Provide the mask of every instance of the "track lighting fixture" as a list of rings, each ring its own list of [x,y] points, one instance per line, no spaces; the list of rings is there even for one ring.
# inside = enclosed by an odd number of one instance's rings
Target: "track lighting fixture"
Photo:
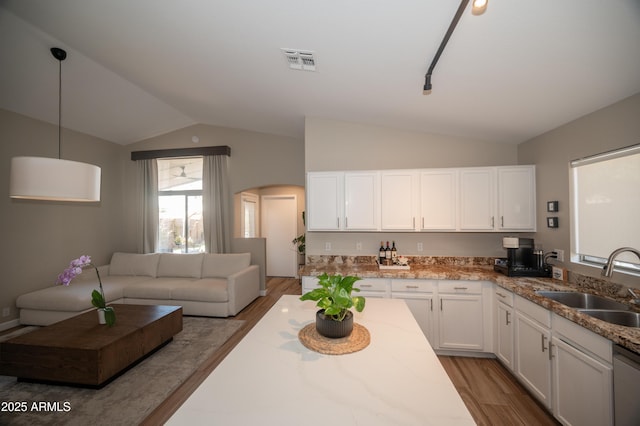
[[[423,88],[424,92],[430,92],[432,88],[431,77],[436,64],[445,48],[463,13],[469,2],[469,0],[462,0],[446,33],[431,63],[425,76],[425,82]],[[472,7],[472,15],[480,15],[485,12],[488,4],[488,0],[473,0]]]

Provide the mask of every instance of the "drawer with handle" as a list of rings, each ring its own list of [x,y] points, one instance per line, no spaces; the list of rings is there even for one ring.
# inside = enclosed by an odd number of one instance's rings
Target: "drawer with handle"
[[[482,282],[472,281],[439,281],[439,293],[466,294],[482,294]]]

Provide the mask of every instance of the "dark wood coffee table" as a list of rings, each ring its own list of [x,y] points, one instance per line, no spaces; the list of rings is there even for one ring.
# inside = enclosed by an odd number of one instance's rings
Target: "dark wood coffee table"
[[[99,387],[105,384],[112,378],[145,356],[171,340],[173,336],[182,330],[182,308],[178,306],[113,305],[117,318],[114,326],[110,327],[98,324],[97,312],[93,310],[0,343],[0,374],[12,376],[25,380],[66,383]]]

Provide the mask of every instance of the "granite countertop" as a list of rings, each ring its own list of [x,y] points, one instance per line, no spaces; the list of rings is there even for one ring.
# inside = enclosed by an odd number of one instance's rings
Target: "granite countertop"
[[[628,327],[611,324],[582,313],[577,310],[545,297],[535,294],[536,290],[571,291],[582,291],[597,294],[624,302],[629,306],[632,311],[640,312],[637,306],[629,304],[628,300],[612,295],[586,289],[570,283],[549,278],[509,277],[493,271],[493,267],[488,265],[417,264],[411,266],[409,270],[380,270],[376,264],[340,263],[305,264],[300,270],[300,276],[316,276],[326,272],[330,274],[353,275],[364,278],[413,279],[490,281],[551,311],[580,325],[587,329],[639,354],[640,352],[640,328]]]

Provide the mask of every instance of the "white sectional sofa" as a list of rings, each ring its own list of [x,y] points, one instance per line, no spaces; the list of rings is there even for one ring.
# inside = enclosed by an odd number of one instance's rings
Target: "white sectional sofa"
[[[150,305],[182,305],[184,315],[223,317],[234,316],[260,295],[259,267],[251,264],[251,253],[205,254],[186,254],[158,253],[150,254],[114,253],[109,265],[98,267],[107,303],[145,304]],[[97,276],[93,268],[86,269],[67,286],[58,285],[18,296],[16,304],[20,311],[20,323],[27,325],[48,325],[92,309],[91,291],[99,288]]]

